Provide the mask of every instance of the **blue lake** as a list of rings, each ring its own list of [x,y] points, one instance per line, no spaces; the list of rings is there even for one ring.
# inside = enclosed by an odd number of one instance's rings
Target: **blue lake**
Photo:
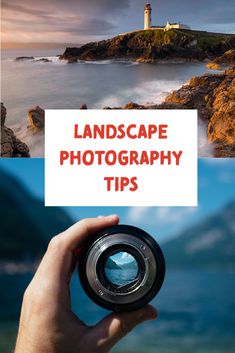
[[[229,353],[235,352],[235,295],[235,273],[219,271],[168,270],[163,287],[158,296],[151,303],[159,309],[159,318],[155,321],[145,323],[136,329],[114,348],[113,353]],[[1,286],[1,301],[0,312],[2,319],[0,325],[0,352],[10,353],[13,346],[17,327],[17,322],[13,315],[16,307],[20,307],[21,294],[31,276],[0,276]],[[75,275],[72,282],[72,306],[81,319],[90,324],[94,324],[108,313],[90,301],[81,289],[77,276]]]
[[[124,285],[129,283],[135,279],[136,279],[137,275],[137,270],[135,269],[113,269],[115,270],[110,269],[106,269],[105,272],[106,275],[110,282],[111,282],[118,285]]]

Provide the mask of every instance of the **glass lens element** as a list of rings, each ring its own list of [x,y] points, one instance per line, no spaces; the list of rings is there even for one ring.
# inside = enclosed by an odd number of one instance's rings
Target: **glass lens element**
[[[123,286],[131,284],[137,279],[138,275],[138,266],[137,262],[133,256],[127,252],[126,252],[121,251],[109,257],[106,261],[104,270],[106,275],[106,276],[111,283],[117,286]]]

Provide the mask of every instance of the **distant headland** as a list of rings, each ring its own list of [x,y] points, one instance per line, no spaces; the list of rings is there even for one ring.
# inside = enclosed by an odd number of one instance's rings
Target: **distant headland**
[[[230,34],[214,33],[203,31],[192,30],[189,25],[183,24],[179,22],[171,23],[167,21],[166,25],[162,26],[152,25],[152,6],[147,0],[144,9],[144,28],[121,34],[111,39],[94,42],[89,43],[79,47],[68,47],[60,57],[61,60],[65,60],[69,63],[73,63],[79,60],[91,61],[93,60],[120,59],[131,60],[141,62],[155,62],[165,60],[201,61],[205,59],[213,59],[224,54],[227,50],[235,49],[235,34]]]
[[[91,61],[111,59],[133,60],[139,62],[145,62],[152,63],[160,61],[202,61],[206,59],[212,60],[222,55],[227,51],[235,48],[235,34],[226,34],[214,33],[203,31],[198,31],[186,29],[180,29],[172,28],[166,31],[153,29],[141,30],[120,35],[111,39],[88,43],[80,47],[68,47],[60,57],[61,60],[65,60],[69,63],[75,63],[80,60]]]

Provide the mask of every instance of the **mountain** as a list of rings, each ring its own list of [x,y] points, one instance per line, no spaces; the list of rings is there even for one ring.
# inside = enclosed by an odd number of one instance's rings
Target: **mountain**
[[[231,34],[220,34],[200,31],[176,29],[166,30],[143,30],[122,34],[110,39],[86,44],[80,47],[68,47],[60,57],[63,60],[67,60],[70,64],[79,60],[89,60],[122,59],[128,59],[143,62],[154,62],[163,59],[203,60],[206,58],[213,58],[222,55],[228,50],[235,49],[235,35]]]
[[[115,262],[110,258],[108,258],[105,264],[105,267],[108,269],[120,269],[120,267],[115,263],[117,262]]]
[[[135,270],[137,270],[138,267],[136,266],[138,266],[136,261],[135,260],[130,262],[124,263],[120,265],[122,269]]]
[[[220,212],[206,219],[202,222],[181,233],[180,235],[162,246],[164,254],[166,258],[166,263],[168,267],[202,268],[228,268],[235,269],[235,202],[232,202]]]
[[[31,260],[42,255],[46,249],[50,238],[70,226],[73,222],[64,210],[58,207],[44,207],[43,201],[35,198],[14,178],[2,170],[0,170],[0,212],[1,216],[0,231],[0,256],[1,260]]]

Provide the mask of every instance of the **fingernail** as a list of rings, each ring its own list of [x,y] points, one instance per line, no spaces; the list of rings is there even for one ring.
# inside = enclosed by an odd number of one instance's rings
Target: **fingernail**
[[[105,217],[102,215],[100,215],[96,218],[101,219]]]

